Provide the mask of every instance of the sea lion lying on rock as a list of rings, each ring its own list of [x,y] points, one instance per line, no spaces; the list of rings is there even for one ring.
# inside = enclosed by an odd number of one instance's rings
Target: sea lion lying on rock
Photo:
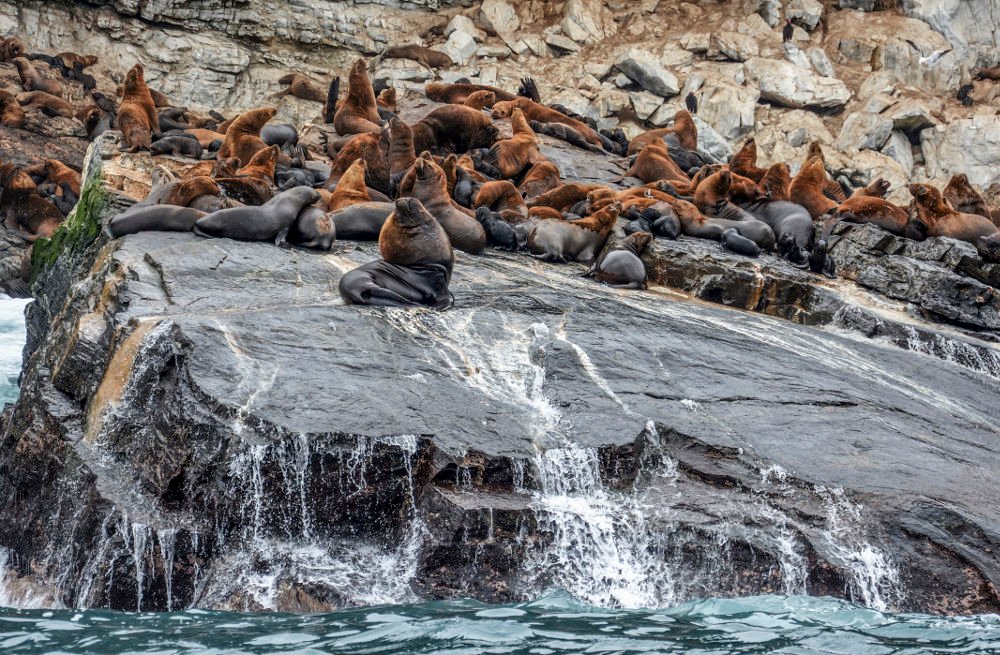
[[[536,257],[544,260],[557,262],[578,261],[591,264],[604,245],[622,209],[621,203],[614,202],[603,209],[585,218],[575,221],[548,219],[540,220],[527,236],[527,249]]]
[[[194,226],[195,233],[207,237],[227,238],[250,241],[284,241],[290,227],[304,207],[316,203],[320,197],[318,192],[308,187],[297,187],[278,194],[262,205],[254,207],[240,207],[218,211],[201,218]]]
[[[605,254],[585,275],[590,277],[594,277],[610,286],[620,288],[647,289],[647,278],[645,266],[641,259],[642,254],[653,240],[653,235],[647,232],[634,232],[616,244],[614,248]]]

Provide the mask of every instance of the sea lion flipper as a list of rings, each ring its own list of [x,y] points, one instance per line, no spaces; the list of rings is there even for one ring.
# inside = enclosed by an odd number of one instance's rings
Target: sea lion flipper
[[[282,248],[286,249],[290,248],[290,244],[288,243],[287,238],[289,232],[289,228],[287,227],[279,231],[279,232],[275,239],[275,245]]]

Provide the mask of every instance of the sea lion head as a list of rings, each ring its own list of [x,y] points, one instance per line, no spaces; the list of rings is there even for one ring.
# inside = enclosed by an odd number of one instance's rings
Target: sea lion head
[[[981,237],[976,242],[976,247],[982,259],[988,262],[996,262],[1000,261],[1000,232]]]
[[[502,101],[494,104],[492,110],[491,115],[494,119],[511,117],[516,106],[512,101]]]
[[[643,253],[653,240],[653,235],[648,232],[642,231],[631,233],[626,239],[637,255],[641,255]]]
[[[410,197],[399,198],[395,202],[395,219],[398,224],[405,226],[417,226],[429,223],[435,220],[418,199]]]
[[[352,66],[350,73],[350,76],[354,77],[361,75],[367,75],[367,64],[364,58],[358,58]]]
[[[432,180],[436,178],[443,177],[443,171],[433,160],[430,154],[425,152],[414,162],[415,171],[417,178],[422,181]]]
[[[389,133],[391,138],[396,138],[404,135],[410,128],[397,116],[392,116],[388,122]]]
[[[924,184],[915,183],[908,186],[909,191],[918,204],[925,205],[933,203],[936,189],[928,185]]]
[[[30,64],[26,58],[20,56],[13,59],[13,63],[14,63],[19,73],[23,75],[24,71],[30,68]]]
[[[138,84],[144,84],[144,69],[141,64],[137,63],[127,72],[124,84],[124,91],[128,91],[135,88]]]

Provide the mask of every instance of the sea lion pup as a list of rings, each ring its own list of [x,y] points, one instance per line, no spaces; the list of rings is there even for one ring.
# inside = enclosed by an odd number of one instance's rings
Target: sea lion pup
[[[491,146],[488,162],[497,167],[503,178],[511,178],[516,176],[541,157],[536,136],[528,124],[521,109],[514,109],[511,119],[513,133],[511,138],[499,140]]]
[[[905,229],[905,237],[917,240],[923,240],[929,237],[948,237],[968,242],[976,246],[982,256],[990,261],[995,261],[1000,253],[1000,235],[997,227],[991,220],[979,215],[959,212],[950,206],[936,188],[925,184],[911,184],[908,189],[913,197],[912,211]]]
[[[203,236],[252,241],[270,241],[283,242],[291,225],[303,208],[319,200],[319,195],[315,190],[308,187],[297,187],[278,194],[261,206],[251,207],[239,207],[217,211],[198,220],[194,227],[195,233]]]
[[[5,90],[0,90],[0,125],[12,128],[19,128],[23,127],[25,120],[25,111],[17,101],[14,95]]]
[[[81,195],[81,178],[80,174],[63,163],[54,159],[46,159],[43,164],[44,173],[47,181],[58,186],[61,185],[66,185],[77,198]]]
[[[451,57],[445,53],[416,45],[405,45],[401,46],[392,46],[383,51],[382,56],[385,58],[397,58],[413,60],[428,68],[444,68],[452,66],[454,63]]]
[[[123,87],[123,95],[117,112],[117,126],[123,133],[127,151],[134,152],[150,148],[153,135],[159,136],[160,132],[158,114],[149,89],[144,80],[144,70],[141,64],[137,64],[127,73]]]
[[[422,156],[416,160],[413,167],[415,174],[411,196],[421,201],[422,205],[440,222],[454,247],[470,254],[479,254],[484,250],[486,243],[486,234],[482,227],[473,217],[472,213],[458,206],[447,193],[445,175],[442,169],[429,158]]]
[[[527,239],[528,250],[537,258],[547,261],[564,263],[568,261],[577,261],[588,264],[592,263],[604,245],[622,210],[622,204],[615,202],[583,219],[573,221],[546,219],[540,220],[529,233]]]
[[[61,97],[61,86],[56,80],[48,80],[41,76],[28,59],[21,57],[17,57],[13,61],[17,69],[22,88],[26,91],[42,91],[48,93],[57,97]]]
[[[339,135],[346,135],[381,131],[381,120],[377,110],[376,97],[369,77],[364,59],[358,59],[351,68],[348,81],[348,93],[344,100],[339,103],[334,119],[334,127]]]
[[[82,70],[96,64],[98,61],[98,57],[94,55],[81,55],[71,52],[62,52],[55,55],[61,59],[66,67],[72,69],[79,66]]]
[[[484,113],[461,105],[450,104],[435,109],[411,126],[414,148],[416,152],[436,149],[459,153],[479,148],[488,148],[496,141],[498,130]]]
[[[26,52],[25,46],[21,40],[16,37],[0,37],[0,62],[4,63],[9,62],[18,57],[24,56]]]
[[[480,91],[488,91],[493,93],[496,101],[507,101],[515,99],[517,95],[492,86],[467,83],[456,83],[452,84],[442,83],[429,83],[424,86],[427,98],[435,101],[450,104],[463,104],[471,94]]]
[[[875,178],[869,185],[856,189],[852,195],[852,198],[861,197],[884,198],[892,185],[882,178]]]
[[[340,86],[340,77],[336,76],[331,82],[328,88],[327,94],[322,113],[324,123],[329,124],[333,123],[338,106]]]
[[[653,240],[653,235],[647,232],[634,232],[616,243],[614,247],[592,266],[585,276],[590,277],[596,277],[599,281],[616,288],[647,289],[647,276],[644,264],[641,259],[642,254]]]
[[[236,172],[235,177],[246,177],[253,178],[267,182],[270,184],[274,184],[275,169],[280,151],[278,145],[272,145],[255,153],[246,166],[239,168]]]
[[[605,142],[597,131],[581,121],[571,118],[555,110],[522,97],[518,97],[510,101],[499,101],[493,105],[492,114],[493,119],[505,118],[512,116],[515,109],[520,109],[527,120],[536,121],[544,123],[557,123],[569,126],[578,132],[590,143],[599,147],[605,147]]]
[[[691,180],[677,165],[669,155],[667,147],[662,139],[656,139],[650,143],[639,152],[630,168],[626,172],[624,177],[636,177],[644,183],[649,183],[661,180],[687,182]]]
[[[560,182],[560,172],[557,166],[547,159],[542,158],[534,163],[530,169],[526,172],[519,186],[518,190],[524,198],[529,199],[536,197],[559,186]]]
[[[903,236],[909,219],[907,211],[883,199],[869,196],[854,196],[838,206],[832,213],[838,220],[860,224],[869,223],[877,226],[893,234]]]
[[[662,139],[668,135],[674,135],[682,148],[693,151],[697,151],[698,141],[698,133],[697,128],[690,113],[682,109],[675,114],[673,126],[648,131],[638,136],[630,142],[627,151],[628,155],[636,154],[654,140]]]
[[[952,177],[942,193],[943,197],[960,213],[976,214],[988,218],[996,224],[1000,216],[994,216],[983,197],[971,184],[966,174],[957,174]]]
[[[108,230],[113,238],[145,231],[169,231],[190,232],[198,220],[206,216],[206,213],[192,208],[166,204],[154,204],[130,210],[114,217],[108,225]]]
[[[732,227],[724,230],[720,238],[720,244],[723,249],[742,255],[750,257],[758,257],[761,252],[761,248],[752,240],[742,236],[736,229]]]
[[[826,196],[823,192],[828,180],[822,158],[813,157],[799,172],[792,180],[790,187],[790,193],[791,201],[803,206],[807,209],[814,220],[834,211],[840,203]]]
[[[748,178],[759,184],[768,170],[757,167],[757,150],[755,140],[752,136],[746,142],[740,150],[731,159],[729,165],[731,170],[735,173]]]
[[[365,183],[366,168],[365,159],[357,158],[339,180],[326,206],[328,213],[351,205],[372,201]]]
[[[307,77],[298,73],[291,73],[279,78],[278,83],[288,87],[270,97],[275,98],[279,98],[288,95],[308,101],[325,102],[327,94],[318,86]]]
[[[342,277],[338,286],[340,294],[347,304],[403,307],[408,306],[426,306],[445,310],[454,302],[448,288],[454,264],[454,254],[447,235],[441,226],[417,199],[402,198],[395,201],[394,210],[385,223],[379,237],[379,248],[383,259],[363,265],[349,272]]]
[[[483,226],[489,244],[501,250],[515,251],[518,247],[517,235],[514,228],[500,217],[487,206],[481,206],[476,209],[475,219]]]
[[[177,135],[175,136],[166,136],[157,140],[150,145],[150,154],[154,156],[159,155],[179,155],[195,159],[200,159],[204,151],[203,147],[197,139]]]
[[[479,110],[492,108],[496,101],[496,95],[493,91],[482,90],[474,92],[468,96],[462,104],[473,109]]]
[[[273,125],[269,124],[262,127],[260,133],[260,138],[267,146],[276,145],[282,148],[293,146],[298,143],[298,133],[294,125],[288,124],[279,124]]]
[[[218,150],[217,156],[221,158],[235,157],[239,159],[242,167],[247,165],[255,153],[268,147],[260,137],[260,132],[264,125],[273,118],[277,110],[273,108],[261,108],[248,111],[241,114],[235,119],[226,132],[222,145]]]
[[[528,209],[516,187],[509,180],[499,180],[485,183],[480,189],[473,203],[473,208],[487,207],[494,213],[499,214],[502,219],[511,223],[522,222],[528,218]]]
[[[977,71],[976,75],[976,79],[985,79],[995,81],[1000,81],[1000,66],[995,66],[990,68],[982,68]]]

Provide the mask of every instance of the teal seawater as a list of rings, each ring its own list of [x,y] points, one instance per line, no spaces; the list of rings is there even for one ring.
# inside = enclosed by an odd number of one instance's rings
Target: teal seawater
[[[473,655],[486,653],[548,655],[575,653],[798,654],[889,655],[943,653],[1000,654],[1000,617],[993,615],[973,617],[946,617],[882,614],[830,598],[769,596],[701,601],[663,610],[607,610],[582,605],[566,595],[554,594],[530,603],[502,606],[463,601],[350,609],[328,614],[240,614],[194,610],[161,614],[90,611],[0,610],[0,652],[7,654],[33,653],[190,655],[288,654]]]
[[[12,299],[0,296],[0,344],[0,408],[5,403],[12,403],[16,400],[18,393],[17,381],[21,365],[22,350],[25,340],[24,307],[30,301],[24,300]]]

